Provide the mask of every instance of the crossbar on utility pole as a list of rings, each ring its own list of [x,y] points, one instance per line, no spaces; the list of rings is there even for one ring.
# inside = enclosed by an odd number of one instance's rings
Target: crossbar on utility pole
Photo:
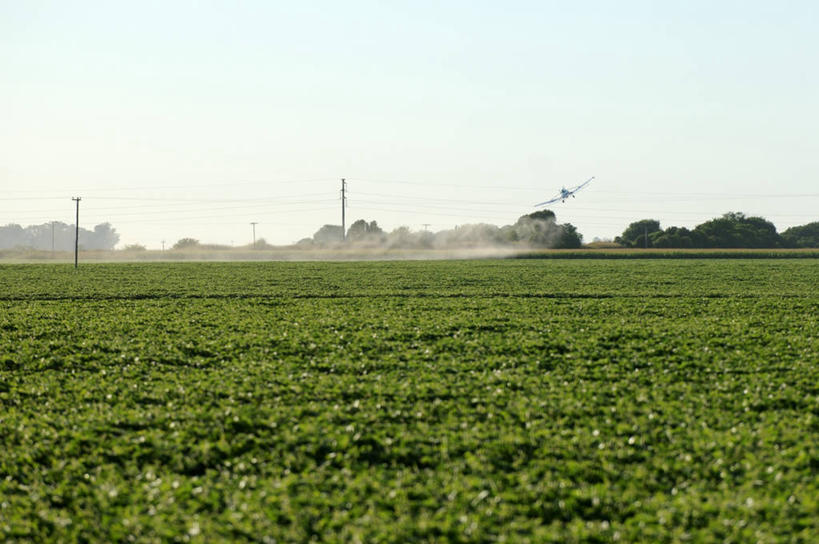
[[[78,247],[79,225],[79,204],[82,197],[72,197],[72,201],[76,201],[76,208],[75,231],[75,237],[74,260],[74,265],[75,269],[78,268]]]

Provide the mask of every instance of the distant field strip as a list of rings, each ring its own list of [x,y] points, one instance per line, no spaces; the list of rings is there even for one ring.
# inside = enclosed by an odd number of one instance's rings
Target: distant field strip
[[[64,265],[42,264],[0,265],[0,541],[62,541],[441,542],[693,541],[811,542],[819,532],[819,265],[815,259],[700,259],[640,260],[504,260],[314,263],[157,263]]]

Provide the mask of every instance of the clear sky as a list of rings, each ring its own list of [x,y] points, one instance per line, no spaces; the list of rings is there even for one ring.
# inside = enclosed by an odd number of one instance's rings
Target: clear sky
[[[277,244],[309,236],[325,223],[340,224],[339,178],[349,179],[348,220],[375,219],[385,228],[439,229],[475,222],[508,224],[566,186],[597,177],[576,199],[552,206],[559,221],[575,224],[586,239],[615,237],[632,221],[657,217],[664,226],[690,226],[732,210],[766,216],[780,229],[819,220],[819,2],[811,1],[356,1],[298,2],[256,1],[0,1],[0,223],[39,224],[53,219],[73,223],[73,196],[81,196],[81,226],[110,221],[120,234],[122,244],[138,242],[153,248],[187,236],[214,243],[249,244],[252,220],[258,222],[257,235]]]

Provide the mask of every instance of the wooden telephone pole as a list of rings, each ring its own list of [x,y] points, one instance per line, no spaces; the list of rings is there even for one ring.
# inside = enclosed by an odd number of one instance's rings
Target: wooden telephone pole
[[[342,183],[341,188],[341,208],[342,230],[342,240],[346,242],[346,223],[345,219],[346,203],[346,182],[344,177],[341,180]]]
[[[74,260],[74,264],[75,270],[78,266],[78,247],[79,225],[79,204],[82,197],[72,197],[72,201],[76,201],[76,208],[75,231],[75,237]]]

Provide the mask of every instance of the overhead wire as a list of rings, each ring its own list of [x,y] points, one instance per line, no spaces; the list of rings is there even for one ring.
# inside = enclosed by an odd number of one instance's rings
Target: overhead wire
[[[757,198],[796,198],[819,197],[819,193],[721,193],[693,192],[641,191],[621,191],[602,189],[594,191],[600,193],[665,196],[686,196],[707,198],[720,197],[734,198],[738,197]],[[469,185],[403,180],[372,179],[362,178],[347,178],[348,181],[358,181],[368,183],[375,183],[443,187],[463,189],[481,189],[535,191],[542,191],[546,188],[542,186],[535,187],[531,186],[527,187],[511,186],[505,184],[493,185]]]
[[[236,214],[215,215],[211,214],[206,215],[190,216],[175,217],[164,219],[147,219],[138,221],[147,223],[152,222],[160,222],[177,221],[182,222],[194,219],[201,219],[227,217],[236,218]],[[322,211],[335,210],[335,207],[323,207],[319,208],[310,208],[287,210],[278,210],[270,213],[275,213],[276,215],[302,213],[316,211]],[[264,217],[264,214],[254,214],[254,218]]]
[[[146,190],[152,187],[143,185],[138,187],[110,187],[84,196],[83,209],[85,218],[95,218],[127,224],[173,224],[207,219],[209,224],[214,224],[211,219],[234,218],[241,212],[253,213],[254,218],[332,210],[336,207],[302,207],[338,201],[338,197],[325,198],[336,191],[240,198],[221,198],[173,195],[120,196],[109,194],[132,190]],[[516,217],[535,210],[533,206],[516,200],[491,201],[359,190],[350,191],[350,211],[380,212],[400,215],[452,217],[487,221],[506,220],[511,222]],[[622,225],[623,221],[636,220],[642,214],[666,217],[673,216],[684,222],[700,220],[716,212],[664,209],[657,207],[650,209],[618,208],[615,203],[617,199],[610,196],[605,201],[616,206],[601,207],[589,206],[559,208],[556,203],[552,208],[576,223],[588,226],[614,227]],[[692,193],[649,191],[621,191],[601,189],[595,192],[604,195],[621,195],[631,204],[635,195],[649,201],[659,200],[672,205],[689,202],[759,199],[817,198],[819,193],[768,194],[754,193]],[[481,186],[428,182],[357,178],[345,178],[349,181],[366,184],[446,187],[464,190],[485,189],[542,192],[543,187]],[[68,196],[39,196],[3,196],[0,200],[11,202],[68,200]],[[16,209],[17,214],[29,213],[38,219],[58,212],[74,219],[66,209]],[[812,218],[810,213],[763,214],[770,218]],[[298,180],[291,183],[324,183],[335,177],[309,180]],[[161,185],[155,188],[167,190],[174,188],[195,190],[188,186]],[[97,206],[97,203],[119,203],[124,205]],[[296,222],[274,224],[296,226]],[[12,191],[6,193],[19,194],[28,191]],[[219,214],[226,211],[235,211],[230,214]],[[232,187],[244,183],[230,183]],[[259,182],[244,182],[255,185]],[[220,183],[211,186],[226,186]]]
[[[338,178],[326,178],[290,179],[279,180],[271,179],[250,181],[246,180],[241,180],[225,181],[209,183],[198,183],[194,186],[188,185],[170,185],[166,184],[156,185],[147,185],[143,184],[123,187],[111,186],[103,188],[99,187],[83,187],[75,188],[75,192],[80,193],[110,192],[125,191],[141,191],[159,189],[163,190],[174,189],[184,189],[192,191],[200,191],[204,188],[215,187],[231,187],[254,185],[296,184],[326,183],[337,179]],[[38,189],[28,189],[26,190],[9,190],[4,192],[13,194],[26,193],[43,193]]]
[[[272,204],[247,204],[240,206],[227,206],[198,208],[176,209],[169,209],[135,212],[118,213],[113,215],[120,217],[125,216],[135,216],[154,215],[197,213],[208,211],[239,210],[243,210],[265,208],[269,208]],[[322,200],[304,201],[292,203],[289,205],[298,204],[316,204],[324,202],[330,202],[334,199],[324,199]],[[295,208],[291,210],[283,209],[277,209],[276,212],[279,213],[286,211],[302,211],[302,208]],[[87,207],[85,211],[89,212],[94,209]]]

